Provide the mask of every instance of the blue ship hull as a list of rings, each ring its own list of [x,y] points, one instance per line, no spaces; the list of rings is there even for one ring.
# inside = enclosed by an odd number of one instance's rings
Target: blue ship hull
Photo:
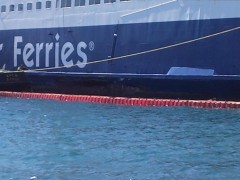
[[[142,76],[136,75],[130,75],[116,74],[112,75],[108,74],[95,74],[83,73],[79,74],[73,73],[65,73],[59,72],[55,73],[49,72],[13,72],[9,73],[0,73],[0,90],[4,91],[33,92],[50,93],[71,94],[88,95],[117,96],[123,97],[162,98],[187,99],[205,99],[228,100],[240,100],[240,76],[215,76],[211,77],[207,76],[189,76],[155,75],[146,75]]]
[[[1,62],[0,66],[5,64],[7,70],[16,70],[20,64],[25,64],[30,70],[46,68],[46,72],[51,70],[47,68],[52,67],[51,71],[71,72],[100,73],[129,73],[141,75],[142,74],[167,74],[172,67],[185,67],[214,70],[216,75],[240,75],[240,55],[239,51],[240,33],[239,29],[204,39],[157,51],[129,57],[107,61],[110,57],[119,57],[163,47],[174,45],[228,30],[240,26],[240,18],[234,19],[203,20],[193,21],[169,22],[121,25],[109,26],[58,28],[49,29],[11,30],[1,31],[0,43],[2,42],[5,50],[1,52]],[[87,64],[83,69],[76,66],[65,68],[53,68],[57,66],[65,66],[61,59],[61,49],[64,43],[69,42],[73,44],[74,50],[67,58],[68,63],[72,60],[73,65],[83,60],[78,56],[76,47],[80,41],[85,43],[89,46],[82,50],[87,56],[88,60],[87,63],[93,62],[99,60],[106,60],[102,62]],[[29,43],[33,44],[34,51],[24,63],[23,56],[23,47]],[[14,61],[14,37],[22,36],[22,42],[17,43],[17,49],[22,53],[17,55],[17,59]],[[46,63],[46,54],[45,47],[47,43],[53,43],[53,47],[49,54],[49,63]],[[56,63],[56,58],[55,45],[57,41],[59,43],[60,49],[58,54],[59,58]],[[36,44],[43,43],[43,49],[36,55]],[[90,51],[89,42],[93,41],[95,45],[93,51]],[[57,33],[59,36],[59,40],[54,39]],[[29,62],[30,66],[25,63]],[[113,36],[117,33],[117,37]]]
[[[129,75],[117,74],[113,75],[105,74],[93,74],[85,73],[81,74],[69,73],[57,73],[35,72],[27,72],[25,74],[27,82],[31,82],[29,87],[31,87],[30,91],[36,92],[53,93],[70,94],[93,95],[128,97],[160,98],[189,99],[205,99],[228,100],[240,100],[240,76],[215,76],[211,77],[205,76],[180,76],[158,75],[146,75],[142,76],[136,75]]]
[[[239,51],[240,33],[240,18],[234,18],[232,19],[223,19],[188,21],[148,23],[86,27],[82,27],[18,30],[13,30],[1,31],[0,41],[8,51],[1,51],[1,63],[6,65],[6,70],[16,70],[20,64],[24,64],[29,69],[35,72],[26,72],[26,80],[31,86],[30,91],[100,95],[140,97],[183,98],[199,98],[236,99],[240,100],[238,93],[240,90],[240,55]],[[69,48],[63,49],[65,42],[71,42],[73,50],[69,52]],[[52,42],[52,48],[47,57],[45,47],[49,46]],[[179,72],[171,74],[171,70],[176,67],[180,68]],[[33,48],[33,52],[29,54],[30,48],[23,49],[30,44]],[[16,44],[14,37],[23,37]],[[79,42],[83,42],[84,46],[78,48]],[[77,64],[78,62],[83,63],[80,68]],[[163,47],[161,49],[151,52],[149,51]],[[23,54],[30,55],[24,59]],[[43,48],[40,47],[42,42]]]

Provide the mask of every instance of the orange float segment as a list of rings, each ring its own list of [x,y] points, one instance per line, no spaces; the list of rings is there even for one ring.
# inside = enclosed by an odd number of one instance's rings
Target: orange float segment
[[[114,97],[102,96],[98,96],[76,95],[58,94],[44,93],[40,93],[22,92],[18,92],[0,91],[0,96],[5,97],[19,98],[42,99],[47,99],[63,101],[78,102],[89,102],[93,103],[110,104],[120,105],[131,106],[139,106],[154,107],[152,106],[161,107],[168,107],[166,106],[175,107],[184,107],[205,108],[234,108],[232,109],[240,108],[240,102],[229,101],[203,100],[190,100],[168,99],[156,99],[136,98]]]

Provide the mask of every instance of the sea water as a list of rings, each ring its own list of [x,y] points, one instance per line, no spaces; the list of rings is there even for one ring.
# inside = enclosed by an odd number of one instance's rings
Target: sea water
[[[205,109],[173,107],[134,107],[81,103],[63,102],[43,100],[0,98],[0,180],[14,179],[42,179],[46,180],[63,179],[73,180],[78,179],[112,179],[116,180],[163,179],[240,179],[240,110],[222,109]]]

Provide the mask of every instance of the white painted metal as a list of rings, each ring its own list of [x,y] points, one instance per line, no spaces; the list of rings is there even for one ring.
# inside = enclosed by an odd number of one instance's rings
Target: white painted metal
[[[74,0],[72,0],[72,7],[61,8],[59,4],[61,0],[51,0],[52,6],[49,10],[45,6],[46,0],[41,0],[42,4],[42,9],[36,9],[36,2],[40,2],[40,0],[1,0],[0,5],[0,11],[2,5],[6,5],[6,12],[0,12],[0,30],[17,29],[47,28],[58,27],[94,26],[119,24],[154,22],[180,21],[191,20],[209,19],[232,18],[240,18],[240,0],[137,0],[123,1],[117,0],[113,3],[106,3],[102,0],[100,4],[92,5],[88,4],[89,0],[86,0],[86,6],[74,6]],[[26,7],[29,2],[33,2],[33,10],[27,10]],[[17,8],[18,4],[23,4],[23,11],[18,11]],[[15,10],[10,12],[9,9],[10,5],[15,5]]]

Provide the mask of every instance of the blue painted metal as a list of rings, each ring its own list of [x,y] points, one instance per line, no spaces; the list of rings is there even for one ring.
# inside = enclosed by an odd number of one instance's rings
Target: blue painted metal
[[[64,43],[68,42],[72,43],[75,49],[73,53],[68,57],[67,61],[73,60],[74,63],[81,59],[77,53],[76,47],[80,41],[85,42],[88,47],[81,50],[88,56],[88,62],[92,62],[96,60],[107,59],[114,54],[115,57],[122,56],[129,54],[140,52],[170,45],[209,35],[236,27],[240,26],[240,18],[232,19],[201,20],[195,21],[166,22],[154,23],[132,24],[119,25],[116,33],[116,26],[74,27],[70,30],[66,28],[35,29],[21,30],[13,30],[1,31],[0,41],[3,45],[4,51],[1,51],[1,59],[0,66],[6,65],[6,70],[16,70],[17,66],[24,63],[22,55],[18,55],[17,60],[17,64],[14,68],[14,37],[22,35],[23,42],[17,44],[23,55],[23,48],[27,43],[31,43],[35,48],[35,52],[30,56],[28,60],[33,59],[33,65],[29,69],[47,68],[45,60],[45,49],[46,43],[53,43],[53,50],[50,51],[50,62],[49,67],[55,67],[55,55],[54,51],[55,43],[59,42],[60,46],[59,56],[61,57],[61,49]],[[50,71],[73,72],[100,73],[121,73],[144,74],[166,74],[173,67],[184,67],[204,69],[213,69],[217,75],[240,75],[240,52],[239,54],[240,31],[238,30],[217,36],[164,50],[117,60],[103,62],[99,63],[89,64],[84,68],[75,67],[55,69]],[[36,66],[36,43],[44,43],[44,48],[40,53],[40,58],[39,67]],[[90,51],[89,44],[92,40],[95,46],[93,51]],[[60,58],[59,67],[64,65]],[[56,39],[57,33],[60,37],[58,41]],[[117,37],[114,38],[114,33]]]
[[[173,47],[159,51],[144,54],[121,59],[88,64],[83,68],[76,67],[49,69],[42,72],[26,72],[26,80],[24,83],[30,84],[29,91],[80,94],[119,96],[138,97],[179,98],[205,99],[216,98],[218,99],[240,100],[240,44],[240,29],[223,34],[179,46]],[[34,48],[34,51],[26,61],[34,63],[29,69],[35,69],[52,67],[64,65],[64,60],[56,58],[56,49],[58,42],[60,47],[59,52],[57,56],[61,57],[62,49],[66,42],[71,43],[74,49],[72,53],[65,59],[65,63],[72,60],[74,64],[82,60],[77,50],[79,42],[84,42],[87,47],[80,50],[87,56],[89,62],[108,59],[110,57],[117,57],[150,50],[175,44],[206,36],[227,30],[232,28],[239,27],[240,23],[240,18],[234,18],[232,19],[223,19],[188,21],[130,24],[118,25],[116,30],[116,25],[85,27],[60,28],[17,30],[13,30],[1,31],[0,42],[3,43],[3,51],[1,51],[1,58],[0,66],[4,66],[8,70],[16,70],[20,64],[26,64],[23,58],[24,48],[30,42]],[[169,70],[175,67],[203,70],[195,74],[189,71],[182,74],[168,74]],[[17,43],[18,54],[14,67],[14,37],[22,37],[22,42]],[[46,61],[46,47],[52,43],[53,48],[49,53],[49,67]],[[43,42],[43,48],[39,54],[39,65],[38,67],[36,49]],[[66,55],[66,48],[62,56]],[[15,59],[16,57],[16,46],[15,48]],[[207,72],[204,69],[212,70]]]
[[[45,92],[71,94],[114,96],[131,97],[159,98],[192,99],[206,99],[229,100],[240,100],[240,76],[179,76],[159,75],[113,74],[100,74],[78,73],[68,73],[36,72],[27,72],[25,73],[27,81],[31,84],[31,90],[35,92]]]

